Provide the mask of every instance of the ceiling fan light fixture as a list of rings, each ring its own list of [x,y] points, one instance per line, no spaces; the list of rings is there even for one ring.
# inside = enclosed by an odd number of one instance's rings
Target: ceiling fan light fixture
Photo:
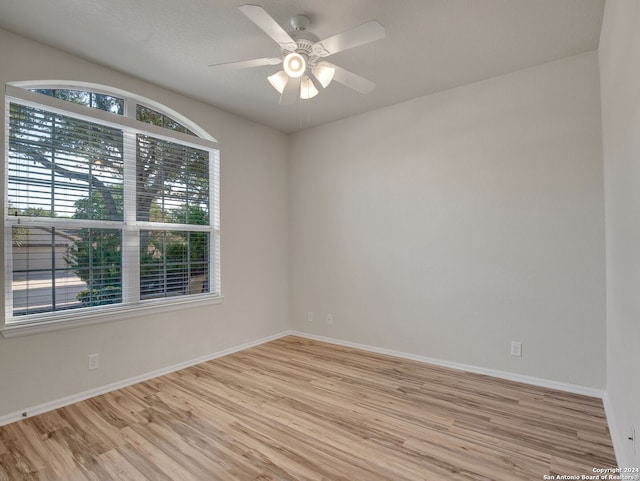
[[[312,71],[314,76],[317,78],[321,85],[325,88],[330,84],[334,76],[335,72],[335,68],[322,63],[320,63],[314,67]]]
[[[304,100],[310,99],[316,96],[319,92],[311,80],[308,76],[304,76],[301,81],[300,90],[300,98]]]
[[[300,54],[296,52],[291,52],[284,57],[283,66],[284,70],[289,77],[296,78],[301,77],[304,73],[306,69],[306,61],[304,57]]]
[[[282,70],[275,74],[268,77],[268,79],[272,86],[281,94],[282,94],[285,87],[289,79],[288,75]]]

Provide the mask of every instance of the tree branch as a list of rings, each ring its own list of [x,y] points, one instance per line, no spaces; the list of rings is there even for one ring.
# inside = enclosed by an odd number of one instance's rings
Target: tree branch
[[[67,178],[81,181],[86,183],[97,189],[101,193],[111,220],[117,219],[119,214],[117,205],[110,191],[104,183],[94,176],[87,173],[73,171],[65,168],[49,160],[44,156],[36,154],[28,154],[37,162],[46,168],[51,169],[56,173]]]

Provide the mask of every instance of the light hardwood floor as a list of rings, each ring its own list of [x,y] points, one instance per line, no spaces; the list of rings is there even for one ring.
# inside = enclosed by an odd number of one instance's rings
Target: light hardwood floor
[[[158,480],[183,481],[198,480],[318,480],[369,481],[436,480],[542,480],[545,474],[592,474],[592,468],[616,466],[602,403],[597,399],[550,390],[290,336],[0,428],[0,480]]]

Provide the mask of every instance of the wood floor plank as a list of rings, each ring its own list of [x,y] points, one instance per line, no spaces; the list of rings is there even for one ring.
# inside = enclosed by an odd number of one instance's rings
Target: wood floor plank
[[[106,470],[113,479],[135,481],[147,481],[148,478],[139,471],[121,455],[118,451],[114,449],[100,455],[101,460]]]
[[[236,481],[448,481],[452,480],[497,481],[541,480],[544,475],[591,475],[593,467],[614,467],[616,462],[601,400],[290,336],[0,428],[0,481],[32,480],[47,481],[127,480]]]

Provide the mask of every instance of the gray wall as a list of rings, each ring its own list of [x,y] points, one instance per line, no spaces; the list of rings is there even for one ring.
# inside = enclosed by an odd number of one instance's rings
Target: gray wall
[[[288,307],[287,170],[288,137],[274,130],[226,113],[201,103],[9,33],[0,29],[0,83],[28,80],[69,80],[90,82],[112,86],[158,101],[194,121],[215,137],[220,143],[221,168],[222,289],[225,297],[222,304],[111,322],[103,324],[9,339],[0,337],[0,416],[213,353],[283,331],[287,328]],[[87,355],[100,352],[100,370],[88,372]]]
[[[443,92],[295,134],[292,138],[290,156],[291,224],[291,321],[296,330],[443,360],[600,389],[605,388],[605,291],[603,178],[597,53],[592,52]],[[511,340],[523,342],[523,357],[510,357],[509,350]],[[325,323],[328,312],[334,315],[333,326]],[[314,322],[306,322],[308,311],[315,312]]]
[[[607,402],[609,421],[619,464],[625,466],[640,467],[640,228],[640,2],[633,0],[607,1],[599,51],[600,58],[604,164],[605,172],[606,228],[607,244]],[[636,448],[627,440],[632,425],[636,428]]]

